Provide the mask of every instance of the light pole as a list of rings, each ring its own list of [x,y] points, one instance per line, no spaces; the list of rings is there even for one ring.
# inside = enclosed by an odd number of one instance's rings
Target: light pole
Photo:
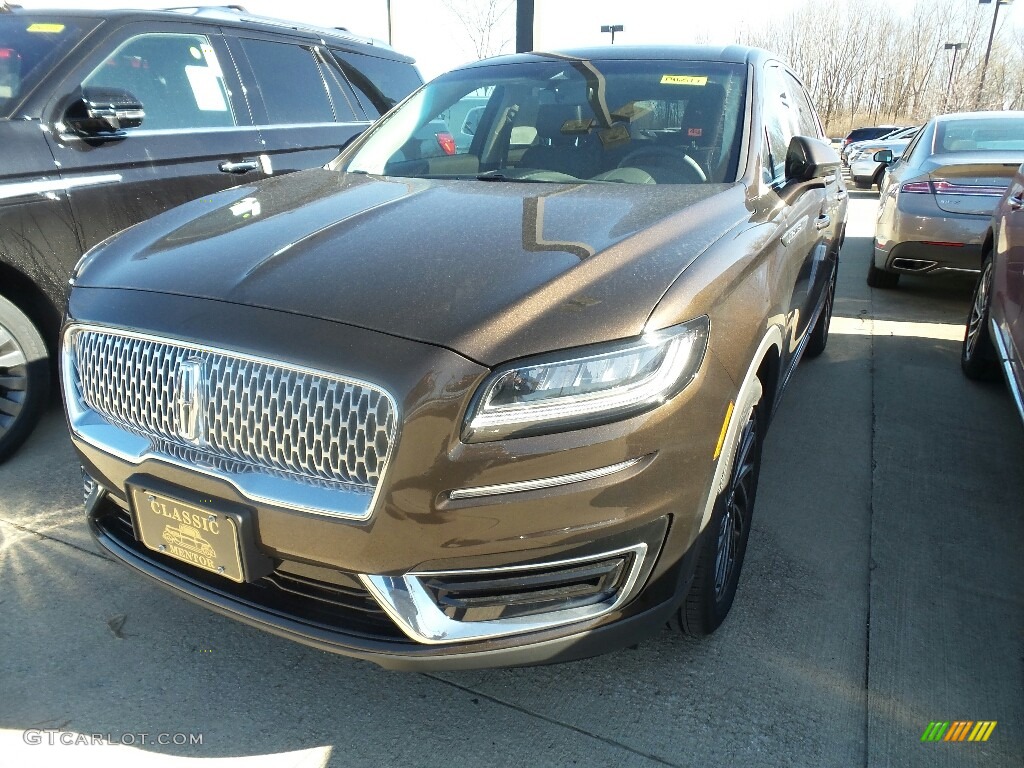
[[[1010,5],[1013,0],[995,0],[992,23],[981,74],[979,86],[976,99],[975,108],[979,109],[981,105],[990,56],[995,34],[1000,6],[1005,5]],[[979,0],[979,4],[987,4],[992,2],[992,0]]]
[[[601,26],[601,33],[611,33],[611,44],[614,44],[615,40],[615,36],[616,32],[622,32],[624,28],[622,25],[605,25]]]
[[[958,52],[962,49],[967,47],[965,43],[959,42],[951,43],[947,41],[944,45],[945,50],[953,50],[953,54],[947,86],[946,92],[944,96],[943,105],[943,111],[945,111],[948,101],[954,75],[956,61]]]
[[[387,23],[388,29],[388,44],[393,46],[392,31],[392,17],[391,0],[386,0]]]

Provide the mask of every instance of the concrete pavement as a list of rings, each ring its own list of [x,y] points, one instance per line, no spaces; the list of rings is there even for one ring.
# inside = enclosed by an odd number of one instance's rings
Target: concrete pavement
[[[849,233],[840,272],[836,330],[823,357],[800,365],[768,436],[750,548],[733,613],[718,634],[699,642],[665,631],[636,647],[603,657],[554,667],[421,675],[396,673],[296,645],[201,610],[101,557],[84,529],[78,469],[59,413],[54,411],[24,449],[0,469],[0,765],[186,765],[195,764],[243,766],[660,766],[1019,766],[1024,763],[1024,560],[1024,429],[1004,388],[968,382],[960,376],[955,326],[963,323],[971,286],[965,279],[908,280],[895,292],[872,291],[864,284],[876,197],[854,192]],[[985,744],[921,744],[920,736],[930,720],[998,720]],[[105,734],[130,743],[116,747],[63,746],[45,728],[68,734]],[[201,734],[202,744],[149,744],[158,734]]]

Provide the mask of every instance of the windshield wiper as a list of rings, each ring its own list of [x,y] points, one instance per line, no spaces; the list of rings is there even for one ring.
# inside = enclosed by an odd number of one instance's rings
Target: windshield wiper
[[[476,180],[487,181],[507,182],[530,183],[553,183],[545,180],[505,175],[500,171],[495,170],[476,175]]]

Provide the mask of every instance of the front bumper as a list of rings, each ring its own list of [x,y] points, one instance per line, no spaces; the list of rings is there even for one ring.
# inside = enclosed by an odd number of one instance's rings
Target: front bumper
[[[237,486],[198,467],[168,460],[156,453],[133,461],[72,433],[87,473],[98,482],[87,513],[95,538],[110,555],[199,603],[269,631],[319,647],[395,667],[444,668],[538,663],[590,655],[635,641],[638,634],[660,625],[679,602],[689,581],[690,562],[715,467],[712,458],[733,383],[710,354],[696,380],[676,398],[652,412],[617,423],[559,434],[475,444],[460,443],[459,435],[466,404],[487,370],[449,351],[362,330],[271,311],[170,296],[124,292],[75,289],[70,308],[72,318],[102,325],[143,327],[147,333],[206,342],[329,370],[344,367],[345,373],[385,386],[399,401],[403,419],[400,437],[371,515],[363,520],[334,518],[247,497]],[[471,575],[558,571],[567,562],[589,564],[607,561],[612,555],[626,558],[622,579],[606,601],[576,613],[540,612],[507,619],[479,613],[471,620],[425,609],[423,583],[451,578],[461,584]],[[130,488],[139,486],[246,510],[246,536],[265,569],[253,568],[239,585],[144,547],[135,536]],[[518,484],[553,478],[571,479],[551,486]],[[452,490],[491,491],[460,498]],[[409,609],[413,597],[420,598],[420,611]]]

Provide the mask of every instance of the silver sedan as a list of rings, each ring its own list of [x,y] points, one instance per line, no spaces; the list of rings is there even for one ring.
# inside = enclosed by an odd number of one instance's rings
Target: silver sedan
[[[878,288],[895,288],[902,273],[920,274],[947,271],[979,272],[982,248],[992,212],[1024,157],[1024,112],[953,113],[932,118],[906,149],[902,157],[889,168],[882,185],[874,245],[874,257],[867,276],[868,285]]]

